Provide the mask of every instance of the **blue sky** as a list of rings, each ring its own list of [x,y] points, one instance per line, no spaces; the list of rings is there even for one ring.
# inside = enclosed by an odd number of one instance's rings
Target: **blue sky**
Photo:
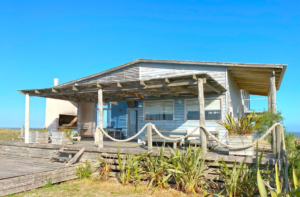
[[[281,88],[277,93],[278,109],[282,111],[288,131],[300,131],[300,120],[299,116],[300,102],[299,80],[300,66],[300,1],[296,0],[283,1],[264,1],[260,0],[244,1],[224,1],[220,0],[212,1],[180,1],[174,0],[170,1],[156,0],[146,1],[26,1],[1,0],[0,6],[0,127],[20,127],[24,122],[24,115],[25,97],[16,91],[22,89],[44,88],[52,86],[53,78],[59,78],[61,83],[111,68],[138,58],[238,62],[289,64]],[[45,99],[31,97],[31,127],[43,127],[45,114]],[[267,107],[267,100],[258,100],[251,103],[251,109],[263,109]]]

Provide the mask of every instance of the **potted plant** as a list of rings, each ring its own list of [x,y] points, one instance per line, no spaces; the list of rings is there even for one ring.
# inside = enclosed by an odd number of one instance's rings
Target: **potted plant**
[[[234,121],[234,119],[229,113],[227,114],[225,122],[218,122],[219,124],[223,126],[228,130],[229,138],[229,144],[230,146],[241,147],[247,146],[253,143],[254,138],[253,135],[253,131],[259,127],[262,122],[261,117],[257,116],[254,116],[254,110],[251,114],[246,117],[241,117],[236,121]],[[240,155],[245,156],[247,155],[252,157],[254,153],[253,148],[252,146],[248,148],[238,149],[229,149],[229,155]]]

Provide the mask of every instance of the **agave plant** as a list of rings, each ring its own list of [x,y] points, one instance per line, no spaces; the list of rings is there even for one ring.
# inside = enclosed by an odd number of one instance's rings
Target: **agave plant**
[[[173,169],[169,170],[172,174],[176,183],[176,188],[181,190],[188,194],[193,193],[195,194],[201,192],[201,191],[205,193],[204,187],[202,183],[206,181],[206,176],[205,178],[206,173],[204,171],[208,168],[204,165],[205,163],[205,159],[202,155],[203,151],[200,147],[193,147],[189,146],[186,152],[181,154],[178,150],[176,152],[170,148],[171,154],[170,160]]]
[[[254,116],[255,111],[254,110],[251,114],[246,117],[240,117],[236,123],[233,118],[228,112],[225,121],[226,122],[219,122],[217,123],[223,126],[228,130],[229,134],[236,135],[242,135],[253,134],[253,131],[259,127],[262,123],[262,121],[261,117],[257,116]]]

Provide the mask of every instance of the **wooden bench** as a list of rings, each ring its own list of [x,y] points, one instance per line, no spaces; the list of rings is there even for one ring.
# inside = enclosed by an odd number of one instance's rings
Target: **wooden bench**
[[[213,137],[207,136],[207,144],[208,148],[213,148],[219,145],[219,143],[212,138]],[[192,145],[200,145],[201,143],[200,139],[199,140],[195,139],[186,139],[185,142],[185,146]],[[219,131],[210,131],[210,133],[216,137],[218,140],[219,138]],[[200,138],[200,135],[199,133],[195,134],[194,132],[193,134],[188,137],[196,137]]]
[[[187,131],[185,130],[158,130],[162,133],[161,134],[169,138],[178,138],[186,135],[187,133]],[[154,142],[169,143],[173,143],[173,149],[177,149],[177,144],[181,145],[179,146],[183,145],[183,140],[175,141],[168,140],[160,137],[161,136],[158,136],[156,132],[152,132],[152,143]],[[147,145],[148,141],[147,133],[145,134],[147,135],[142,137],[142,141]]]

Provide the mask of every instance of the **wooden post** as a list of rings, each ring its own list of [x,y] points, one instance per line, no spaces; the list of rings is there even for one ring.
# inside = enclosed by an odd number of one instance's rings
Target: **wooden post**
[[[268,97],[268,109],[270,112],[271,108],[271,99],[270,92],[269,90]]]
[[[25,135],[24,134],[24,125],[22,125],[21,128],[21,136]]]
[[[98,91],[98,128],[99,126],[102,130],[103,128],[103,90],[100,88]],[[103,135],[102,131],[98,130],[98,146],[99,150],[101,148],[103,148]]]
[[[30,97],[28,93],[25,96],[25,143],[29,143],[29,135],[30,119]]]
[[[148,140],[147,138],[148,144],[148,150],[151,150],[152,148],[152,129],[151,125],[148,125],[147,128],[147,136]]]
[[[77,130],[79,135],[81,136],[82,121],[82,105],[79,101],[77,104],[78,104],[77,107]]]
[[[198,78],[198,97],[199,105],[200,121],[200,125],[205,126],[205,106],[204,93],[203,82],[204,84],[204,79],[200,78]],[[203,149],[203,153],[206,154],[207,152],[207,144],[206,135],[202,128],[200,130],[201,148]]]
[[[275,71],[274,71],[270,73],[270,95],[271,107],[272,113],[276,113],[276,92],[275,75]],[[276,135],[275,128],[272,132],[272,137],[273,141],[272,145],[273,153],[276,154],[276,142],[277,138],[276,140]]]
[[[278,126],[275,128],[276,138],[276,157],[277,159],[281,159],[282,155],[282,141],[281,130],[282,130],[280,126]]]

